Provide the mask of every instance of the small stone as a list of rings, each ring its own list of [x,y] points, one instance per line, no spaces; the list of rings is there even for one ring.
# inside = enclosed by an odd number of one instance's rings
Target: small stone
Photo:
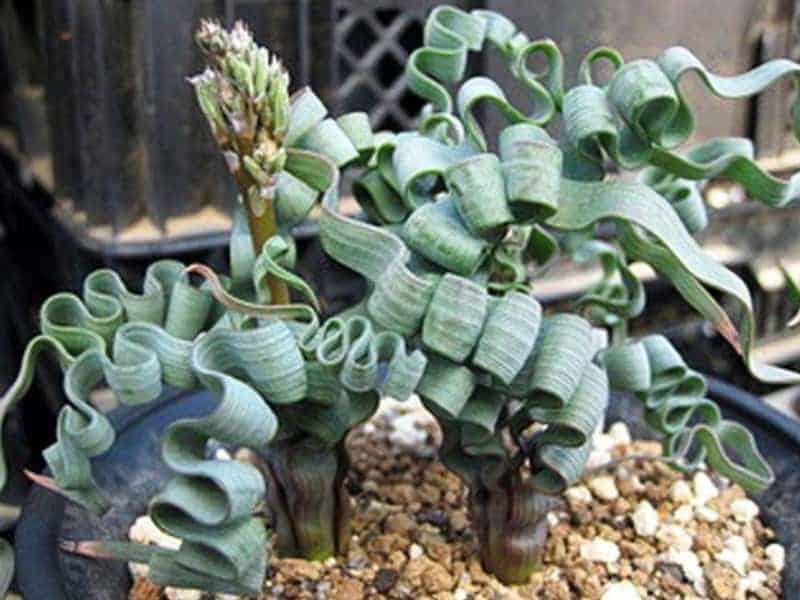
[[[455,510],[450,515],[450,524],[452,529],[456,532],[460,532],[468,529],[470,524],[468,516],[466,510]]]
[[[641,597],[636,588],[631,582],[625,581],[610,584],[606,587],[600,600],[640,600]]]
[[[592,442],[592,446],[593,450],[600,451],[604,451],[609,452],[616,444],[614,438],[610,435],[606,433],[598,432],[593,435]]]
[[[591,540],[585,540],[580,547],[580,554],[583,559],[594,562],[615,563],[619,560],[620,554],[620,550],[616,543],[600,538],[595,538]]]
[[[405,551],[409,545],[409,541],[406,537],[395,534],[388,533],[372,537],[367,543],[367,549],[371,552],[379,552],[388,555],[395,551],[400,550]]]
[[[554,527],[559,524],[559,519],[558,515],[554,512],[553,513],[552,511],[547,513],[546,517],[549,527]]]
[[[779,573],[782,572],[785,566],[785,548],[779,544],[770,544],[765,548],[765,552],[767,559],[774,570]]]
[[[593,449],[588,457],[584,468],[588,470],[595,469],[607,464],[612,460],[612,456],[610,452],[606,450],[601,450]]]
[[[707,506],[698,506],[695,510],[696,517],[701,521],[705,522],[710,523],[716,522],[719,518],[719,513],[715,510]]]
[[[165,533],[158,528],[149,516],[144,516],[138,517],[129,530],[128,536],[131,541],[142,544],[154,544],[167,549],[177,550],[181,544],[181,540]]]
[[[130,573],[133,579],[146,579],[149,575],[149,565],[144,563],[128,562],[128,568]]]
[[[680,566],[683,573],[688,580],[694,583],[703,582],[704,577],[704,573],[697,554],[689,550],[685,551],[680,551],[671,549],[659,558],[663,563],[674,564]]]
[[[730,536],[725,540],[723,549],[717,556],[718,562],[726,564],[730,566],[740,575],[744,576],[746,573],[746,568],[749,557],[746,542],[742,536]]]
[[[469,596],[467,591],[464,590],[460,588],[457,588],[453,593],[452,600],[467,600]]]
[[[392,429],[388,436],[391,443],[395,446],[408,450],[415,450],[424,449],[428,436],[428,432],[419,425],[419,415],[415,413],[409,413],[394,418],[391,422]]]
[[[617,486],[621,494],[626,497],[636,495],[644,491],[645,487],[640,478],[637,474],[631,472],[627,469],[623,468],[619,468],[616,473],[617,479]]]
[[[753,520],[759,513],[759,508],[755,502],[747,498],[740,498],[733,501],[730,505],[731,513],[736,520],[741,523],[747,523]]]
[[[228,450],[224,448],[217,448],[214,454],[214,458],[217,460],[221,460],[228,461],[232,460],[232,456]]]
[[[405,553],[398,551],[394,551],[388,556],[387,563],[392,568],[399,571],[404,567],[407,561],[407,557]]]
[[[339,581],[332,596],[332,600],[349,600],[355,598],[364,598],[364,586],[362,582],[356,579],[350,578],[346,578]]]
[[[670,487],[670,497],[676,504],[691,503],[694,499],[694,495],[690,486],[685,480],[678,480]]]
[[[440,489],[430,484],[425,483],[421,485],[417,491],[420,500],[431,505],[437,505],[441,497],[441,493]]]
[[[693,536],[680,525],[670,524],[666,524],[660,527],[656,535],[657,539],[666,545],[668,549],[672,549],[680,551],[686,551],[691,549],[693,544]]]
[[[384,528],[386,532],[402,535],[407,535],[416,530],[417,526],[416,522],[406,514],[402,512],[391,514],[385,519]]]
[[[413,560],[422,557],[424,553],[423,547],[415,543],[411,544],[408,550],[408,554],[409,558]]]
[[[650,502],[644,500],[637,505],[632,518],[635,530],[638,535],[646,537],[650,537],[656,534],[659,523],[659,519],[658,514]]]
[[[429,593],[446,592],[452,589],[454,582],[452,576],[445,567],[435,562],[431,562],[428,568],[422,574],[422,582],[425,588]]]
[[[717,564],[713,564],[707,568],[706,572],[711,592],[711,597],[715,600],[725,600],[735,598],[738,586],[739,579],[735,572],[730,569]]]
[[[591,491],[598,499],[609,501],[613,501],[619,497],[619,492],[616,486],[614,478],[610,476],[601,476],[591,479],[588,484]]]
[[[169,600],[201,600],[204,594],[201,590],[168,587],[164,589],[164,596]]]
[[[680,505],[674,512],[672,517],[674,521],[678,523],[685,524],[689,523],[692,519],[694,515],[692,508],[688,505]]]
[[[764,572],[760,571],[751,571],[747,576],[741,579],[738,584],[737,592],[741,597],[745,597],[748,591],[754,591],[767,582],[768,578]]]
[[[148,579],[135,579],[132,587],[129,593],[129,598],[137,600],[159,600],[163,597],[162,592],[162,588]],[[14,598],[14,594],[6,594],[6,600],[10,600]],[[17,600],[22,600],[21,596],[17,596]]]
[[[695,500],[697,504],[701,505],[718,496],[719,494],[719,490],[710,478],[705,472],[700,471],[695,474],[693,478],[693,485]]]
[[[410,559],[402,575],[402,582],[414,588],[422,588],[427,592],[433,594],[451,590],[455,583],[452,576],[445,567],[424,556]],[[400,584],[393,592],[399,591]]]
[[[565,492],[565,497],[570,503],[583,504],[588,504],[592,502],[592,495],[588,488],[582,485],[579,485],[568,488]]]
[[[293,558],[286,558],[280,560],[277,565],[279,569],[287,578],[299,581],[317,581],[323,574],[323,567],[322,563]]]
[[[614,442],[615,446],[624,445],[629,445],[631,442],[631,436],[627,425],[624,422],[620,421],[611,425],[608,431],[608,434]]]
[[[379,593],[385,593],[392,589],[399,579],[399,573],[393,569],[380,568],[376,573],[373,579],[372,584]]]

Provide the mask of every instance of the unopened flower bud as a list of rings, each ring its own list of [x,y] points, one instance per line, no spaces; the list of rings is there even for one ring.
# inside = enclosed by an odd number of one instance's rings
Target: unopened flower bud
[[[238,88],[249,96],[255,96],[255,91],[253,73],[249,66],[240,58],[233,56],[229,56],[226,61],[227,70],[231,78]]]
[[[230,50],[235,53],[241,54],[248,50],[254,43],[250,30],[243,21],[236,21],[229,35]]]
[[[260,96],[265,93],[269,74],[269,54],[266,48],[259,48],[257,52],[254,53],[253,65],[254,75],[254,81],[255,95]]]
[[[244,166],[247,171],[256,182],[262,186],[267,186],[270,182],[270,178],[267,172],[250,156],[244,156],[242,160]]]
[[[202,74],[189,79],[189,82],[193,85],[198,103],[212,130],[212,133],[218,138],[224,134],[225,126],[225,120],[219,102],[219,90],[216,77],[211,69],[207,69]]]
[[[224,53],[228,43],[228,37],[227,32],[223,29],[218,21],[205,19],[201,21],[201,24],[194,38],[202,51],[210,55],[218,55]]]
[[[285,148],[280,148],[269,161],[269,171],[272,173],[278,173],[284,169],[287,158],[287,154]]]
[[[270,90],[270,102],[273,111],[272,120],[272,128],[276,136],[282,138],[288,129],[290,101],[287,87],[283,85],[275,85]]]

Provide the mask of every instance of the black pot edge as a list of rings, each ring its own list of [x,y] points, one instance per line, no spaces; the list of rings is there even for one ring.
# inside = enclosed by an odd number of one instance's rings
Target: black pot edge
[[[780,412],[766,403],[760,398],[733,385],[708,375],[704,375],[708,385],[709,396],[713,399],[722,401],[726,409],[735,412],[752,419],[760,421],[800,449],[800,421]]]
[[[44,577],[41,573],[60,573],[62,568],[58,546],[66,499],[39,486],[33,485],[27,500],[23,505],[15,533],[15,537],[16,587],[20,590],[36,590],[38,597],[50,600],[68,600],[70,597],[63,585],[63,577]],[[116,432],[123,431],[132,424],[152,413],[160,410],[163,406],[196,392],[196,390],[171,390],[156,401],[137,407],[128,407],[123,411],[112,411],[108,416]],[[23,568],[24,556],[39,556],[38,564],[32,569]],[[41,548],[49,549],[42,556]]]

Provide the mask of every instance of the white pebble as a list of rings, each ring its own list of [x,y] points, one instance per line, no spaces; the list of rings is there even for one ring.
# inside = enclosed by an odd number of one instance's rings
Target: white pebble
[[[588,488],[583,485],[579,485],[568,488],[565,492],[565,496],[569,502],[588,504],[592,502],[592,496]]]
[[[749,554],[745,540],[740,536],[730,536],[725,540],[723,550],[717,554],[717,562],[726,563],[732,567],[739,575],[744,576],[746,573],[746,568],[749,558]]]
[[[691,549],[693,544],[693,536],[679,525],[671,524],[665,524],[659,528],[656,538],[666,545],[670,549],[681,551],[687,551]]]
[[[673,501],[678,504],[691,503],[694,499],[694,495],[691,488],[687,482],[683,480],[677,480],[671,487],[670,492],[670,496]]]
[[[546,517],[548,524],[550,527],[554,527],[559,523],[559,519],[558,515],[554,512],[553,513],[552,511],[547,513]]]
[[[615,475],[618,481],[625,481],[632,492],[640,493],[646,491],[646,486],[641,481],[640,477],[636,474],[633,473],[624,467],[620,466],[616,471]]]
[[[744,598],[748,591],[754,591],[761,587],[768,579],[767,575],[761,571],[754,570],[747,574],[747,576],[739,580],[737,587],[737,592],[738,596]]]
[[[785,566],[785,548],[779,544],[770,544],[765,549],[766,556],[770,564],[776,572],[782,572]]]
[[[242,597],[237,595],[229,594],[217,594],[214,596],[215,600],[241,600]]]
[[[214,454],[214,458],[218,460],[231,461],[232,457],[228,450],[224,448],[217,448]]]
[[[593,435],[592,442],[592,448],[597,451],[605,451],[607,452],[614,448],[616,444],[614,438],[610,435],[606,433],[598,432]]]
[[[132,578],[135,579],[144,579],[148,578],[149,574],[149,565],[143,563],[129,562],[128,564],[128,568]]]
[[[693,517],[693,512],[692,508],[688,505],[680,505],[674,512],[672,517],[675,522],[683,524],[689,523]]]
[[[460,588],[457,588],[453,593],[453,600],[467,600],[468,596],[468,593],[464,590]]]
[[[601,500],[612,501],[619,497],[619,492],[612,476],[600,476],[589,481],[588,485],[593,494]]]
[[[707,474],[701,471],[696,473],[693,479],[693,484],[695,499],[696,503],[700,505],[704,504],[719,495],[719,490]]]
[[[608,435],[614,440],[615,445],[627,445],[631,443],[631,437],[630,432],[626,424],[620,421],[612,424],[608,431]]]
[[[391,422],[392,430],[389,434],[389,441],[394,445],[403,448],[415,450],[424,447],[428,437],[428,433],[423,428],[419,426],[419,416],[415,413],[409,413],[394,418]]]
[[[138,517],[129,530],[128,536],[131,541],[143,544],[154,544],[164,548],[176,550],[181,546],[181,540],[165,533],[158,528],[148,515]]]
[[[733,501],[730,506],[732,514],[737,521],[741,523],[747,523],[753,520],[759,513],[759,508],[757,504],[751,500],[746,498],[740,498]]]
[[[582,542],[580,549],[580,554],[583,559],[595,562],[616,563],[620,557],[620,551],[616,543],[600,538],[596,538]]]
[[[585,464],[584,468],[588,470],[604,466],[612,460],[612,456],[609,451],[593,449],[590,454]]]
[[[698,557],[693,551],[687,550],[680,550],[671,549],[659,557],[662,562],[680,566],[687,579],[694,583],[704,580],[704,572]]]
[[[635,531],[639,536],[649,537],[653,536],[657,531],[659,523],[658,513],[648,501],[644,500],[638,504],[633,514],[632,519]]]
[[[198,590],[179,588],[168,587],[164,589],[164,596],[169,600],[201,600],[204,594],[202,591]]]
[[[410,559],[414,559],[419,558],[425,553],[423,549],[419,544],[414,543],[409,547],[408,554]]]
[[[600,600],[640,600],[640,596],[635,586],[630,582],[625,581],[609,584],[606,588]]]
[[[719,513],[715,510],[707,506],[698,506],[695,510],[695,514],[700,521],[711,523],[716,522],[719,518]]]

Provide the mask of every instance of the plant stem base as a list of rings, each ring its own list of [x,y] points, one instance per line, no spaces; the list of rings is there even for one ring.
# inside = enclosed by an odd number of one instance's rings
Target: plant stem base
[[[306,442],[282,442],[268,447],[261,455],[267,488],[267,504],[271,525],[276,534],[276,552],[283,557],[302,558],[310,560],[321,560],[346,552],[349,539],[350,498],[344,485],[349,462],[343,443],[334,449],[323,449]]]
[[[551,497],[540,494],[518,477],[504,474],[487,484],[485,478],[470,485],[470,517],[476,534],[483,568],[505,584],[523,584],[528,582],[532,574],[540,568],[548,531],[547,512],[559,502]]]

